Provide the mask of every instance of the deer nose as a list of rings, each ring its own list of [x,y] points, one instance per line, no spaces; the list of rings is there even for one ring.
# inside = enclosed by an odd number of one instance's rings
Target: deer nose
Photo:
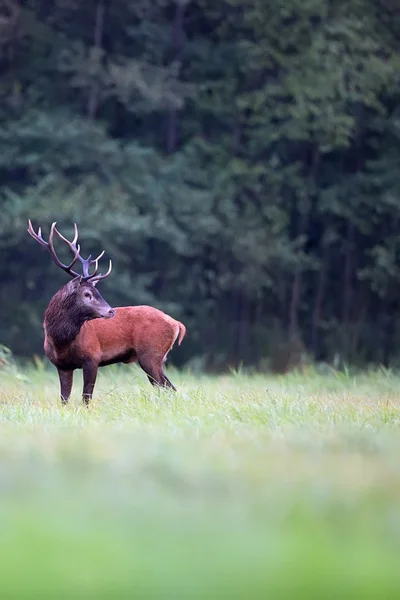
[[[110,318],[114,317],[116,313],[115,309],[110,309],[108,312],[108,314],[109,318]]]

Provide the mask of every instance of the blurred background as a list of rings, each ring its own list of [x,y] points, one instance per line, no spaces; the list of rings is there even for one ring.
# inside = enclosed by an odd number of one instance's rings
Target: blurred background
[[[180,350],[170,354],[172,363],[214,370],[243,365],[283,372],[303,359],[364,365],[370,363],[397,364],[400,353],[400,9],[396,0],[0,0],[0,342],[22,358],[42,353],[42,317],[49,298],[65,281],[65,276],[26,232],[28,217],[48,235],[51,222],[56,220],[62,233],[70,237],[74,220],[79,224],[83,254],[105,252],[114,261],[113,275],[103,283],[100,290],[112,305],[153,304],[186,323],[189,332]]]

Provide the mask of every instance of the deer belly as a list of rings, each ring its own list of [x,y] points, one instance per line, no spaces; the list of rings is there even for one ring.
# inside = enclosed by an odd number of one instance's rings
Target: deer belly
[[[101,367],[119,363],[126,363],[124,364],[132,363],[137,361],[137,356],[135,350],[129,350],[122,353],[110,356],[104,356],[102,360],[99,365]]]

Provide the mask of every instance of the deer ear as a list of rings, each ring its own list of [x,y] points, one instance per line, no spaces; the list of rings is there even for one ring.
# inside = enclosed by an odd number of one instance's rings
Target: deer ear
[[[83,279],[81,275],[78,276],[73,278],[67,285],[67,287],[68,291],[72,292],[73,291],[77,288],[77,286],[81,284],[82,280]]]

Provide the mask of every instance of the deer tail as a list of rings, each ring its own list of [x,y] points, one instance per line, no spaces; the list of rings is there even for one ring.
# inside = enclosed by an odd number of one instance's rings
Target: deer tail
[[[179,328],[178,345],[180,345],[186,333],[186,328],[182,323],[178,321]]]

